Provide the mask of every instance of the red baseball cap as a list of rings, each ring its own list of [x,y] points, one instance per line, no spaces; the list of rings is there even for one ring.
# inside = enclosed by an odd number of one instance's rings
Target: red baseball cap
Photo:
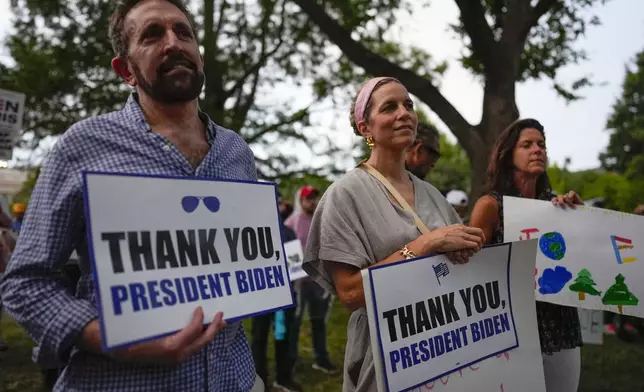
[[[318,195],[319,191],[313,187],[307,185],[307,186],[302,187],[301,191],[300,192],[300,197],[307,198],[314,197]]]

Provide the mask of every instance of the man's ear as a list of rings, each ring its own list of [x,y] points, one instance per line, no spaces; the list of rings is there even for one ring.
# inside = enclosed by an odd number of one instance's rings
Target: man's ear
[[[112,67],[116,74],[122,78],[127,84],[133,87],[137,84],[135,77],[129,69],[127,61],[121,57],[114,57],[111,63]]]
[[[408,153],[410,153],[415,157],[419,156],[420,152],[420,150],[422,147],[422,143],[417,141],[415,141],[412,145],[412,146],[407,149]]]

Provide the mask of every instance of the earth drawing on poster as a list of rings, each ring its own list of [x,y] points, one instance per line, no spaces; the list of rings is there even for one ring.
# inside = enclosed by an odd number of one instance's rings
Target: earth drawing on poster
[[[566,250],[566,244],[564,238],[562,234],[558,232],[549,232],[542,235],[539,240],[539,247],[541,251],[544,255],[550,259],[557,261],[561,260],[565,256]]]

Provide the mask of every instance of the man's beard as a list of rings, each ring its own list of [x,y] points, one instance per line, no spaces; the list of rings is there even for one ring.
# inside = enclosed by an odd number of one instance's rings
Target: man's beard
[[[173,55],[163,64],[159,67],[155,80],[151,82],[145,79],[139,68],[136,64],[132,65],[134,73],[137,79],[138,85],[143,91],[147,95],[155,101],[166,104],[177,104],[189,102],[196,99],[200,95],[205,79],[203,71],[198,70],[196,66],[191,62],[187,61],[182,55]],[[172,75],[167,74],[173,67],[179,63],[191,69],[189,77],[183,72]],[[189,79],[187,84],[183,82],[184,77]]]

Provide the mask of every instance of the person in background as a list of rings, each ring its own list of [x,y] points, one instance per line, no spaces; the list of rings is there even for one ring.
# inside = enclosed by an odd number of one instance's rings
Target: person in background
[[[411,147],[407,150],[405,157],[405,165],[407,170],[424,181],[428,174],[435,166],[440,156],[440,135],[438,130],[432,125],[420,122],[419,121],[417,129],[417,135],[415,140]]]
[[[289,338],[295,314],[296,306],[291,308],[272,313],[257,316],[252,318],[251,337],[251,349],[257,374],[261,378],[266,386],[271,385],[268,376],[268,367],[267,354],[268,340],[271,324],[273,325],[275,340],[275,347],[276,377],[273,388],[283,392],[302,392],[301,386],[294,381],[292,376],[294,366],[290,353],[289,347],[292,343]],[[297,239],[295,232],[285,225],[284,222],[292,212],[293,207],[278,194],[282,241],[286,243]]]
[[[14,234],[11,233],[11,228],[13,224],[11,217],[5,212],[3,207],[0,206],[0,280],[1,282],[3,277],[16,243],[15,240]],[[0,328],[0,351],[6,351],[9,347],[3,339],[1,334],[2,332]],[[2,318],[3,310],[2,297],[0,294],[0,324]],[[5,202],[4,204],[8,206]]]
[[[347,327],[347,340],[344,363],[343,392],[371,392],[377,390],[376,374],[362,279],[362,270],[435,253],[445,253],[455,262],[464,262],[482,247],[482,230],[462,225],[457,214],[436,188],[405,169],[406,150],[416,141],[417,115],[407,89],[394,77],[372,78],[363,85],[350,109],[350,123],[355,134],[362,136],[372,151],[368,160],[333,183],[321,199],[312,221],[303,267],[308,274],[327,289],[337,295],[341,303],[352,312]],[[380,173],[411,208],[403,207],[387,190],[381,181],[372,173]],[[423,225],[419,227],[414,218],[415,214]]]
[[[281,217],[282,221],[285,222],[292,214],[294,209],[293,205],[286,200],[285,199],[281,199],[281,196],[278,204]]]
[[[168,391],[243,392],[264,390],[262,380],[256,376],[251,352],[241,322],[225,323],[223,314],[205,315],[203,309],[195,305],[193,316],[185,328],[175,334],[103,353],[94,277],[90,267],[83,199],[82,171],[108,169],[119,172],[191,178],[258,181],[253,152],[239,134],[215,124],[199,107],[199,97],[204,85],[204,66],[194,25],[185,4],[180,0],[123,0],[116,2],[110,21],[109,32],[115,55],[111,63],[114,71],[133,92],[120,110],[88,118],[73,125],[56,142],[43,165],[32,194],[20,232],[20,237],[0,289],[5,308],[15,321],[27,331],[38,346],[33,359],[39,364],[62,364],[65,368],[54,386],[54,391],[99,392],[149,392]],[[78,255],[81,274],[75,296],[68,290],[62,272],[74,249]],[[123,201],[129,191],[123,190]]]
[[[16,244],[12,241],[7,241],[7,237],[11,235],[6,228],[1,228],[2,233],[0,236],[0,282],[4,275],[5,269],[7,268],[11,255],[13,247],[11,243]],[[6,351],[9,347],[3,339],[2,336],[2,331],[0,327],[0,351]],[[0,324],[2,317],[3,309],[2,302],[2,298],[0,295]]]
[[[465,221],[467,216],[468,210],[469,199],[467,193],[461,190],[453,189],[447,192],[445,196],[447,200],[452,206],[463,220]]]
[[[310,278],[306,277],[295,282],[296,298],[296,313],[289,339],[291,340],[291,356],[293,365],[297,364],[300,329],[304,311],[307,306],[311,324],[311,335],[313,344],[314,358],[313,368],[327,374],[335,373],[338,369],[331,363],[327,349],[326,334],[326,324],[333,298],[331,294]],[[297,191],[295,197],[295,206],[293,214],[287,219],[285,224],[293,230],[302,244],[302,248],[306,249],[308,237],[312,219],[317,206],[319,190],[307,185]]]
[[[63,275],[64,277],[63,284],[69,291],[72,295],[76,295],[78,282],[82,274],[79,268],[79,257],[75,250],[71,255],[69,260],[63,268]],[[43,376],[43,382],[45,387],[49,392],[53,389],[58,378],[64,369],[64,365],[59,362],[54,362],[49,364],[45,363],[41,363],[41,372]],[[32,350],[32,356],[36,358],[38,351],[37,347]]]
[[[552,192],[546,170],[547,166],[547,153],[544,128],[537,120],[531,119],[516,120],[500,134],[492,150],[487,171],[487,194],[478,199],[471,214],[470,226],[482,229],[488,244],[504,243],[503,196],[510,196],[551,201],[556,206],[563,208],[572,208],[576,205],[583,204],[579,196],[573,191],[555,197]],[[582,344],[581,330],[577,308],[557,305],[538,301],[536,305],[538,328],[542,354],[547,392],[576,392],[578,388],[581,362],[579,348]]]
[[[19,234],[21,229],[24,218],[26,207],[24,203],[14,203],[12,209],[13,217],[12,230],[14,233]]]

